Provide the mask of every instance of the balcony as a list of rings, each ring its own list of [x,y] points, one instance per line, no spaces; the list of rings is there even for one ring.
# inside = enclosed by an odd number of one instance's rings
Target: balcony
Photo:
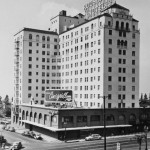
[[[123,49],[127,49],[127,46],[117,45],[117,48]]]
[[[122,31],[130,32],[130,29],[129,28],[121,27],[117,27],[116,25],[115,30]]]
[[[17,50],[14,54],[15,56],[19,56],[19,51]]]

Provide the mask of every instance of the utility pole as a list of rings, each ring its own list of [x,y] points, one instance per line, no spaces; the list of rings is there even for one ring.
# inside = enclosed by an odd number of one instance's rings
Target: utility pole
[[[104,150],[106,150],[106,112],[105,103],[105,99],[109,96],[102,96],[104,105],[104,116],[103,114],[104,120]]]

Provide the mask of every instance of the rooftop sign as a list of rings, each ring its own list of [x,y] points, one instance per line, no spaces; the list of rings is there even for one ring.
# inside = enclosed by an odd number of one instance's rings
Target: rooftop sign
[[[56,105],[60,105],[64,104],[67,105],[72,104],[72,91],[70,90],[46,90],[45,93],[45,105],[48,105],[46,106],[50,105],[50,106],[54,105],[58,104]]]
[[[103,11],[109,7],[113,4],[114,4],[114,0],[92,0],[92,1],[86,4],[85,4],[84,8],[85,12],[85,19],[88,19],[89,20],[101,14],[102,12]]]

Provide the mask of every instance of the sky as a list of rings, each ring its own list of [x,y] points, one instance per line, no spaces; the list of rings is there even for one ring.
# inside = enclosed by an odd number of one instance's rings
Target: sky
[[[1,17],[0,26],[0,94],[3,98],[7,95],[12,98],[13,94],[13,78],[14,48],[14,36],[18,31],[24,27],[39,29],[46,30],[50,27],[50,18],[56,16],[62,10],[67,10],[67,15],[73,16],[79,13],[84,13],[84,5],[92,0],[0,0],[0,19]],[[150,0],[116,0],[117,3],[129,9],[131,14],[135,19],[139,20],[139,27],[141,36],[140,41],[140,93],[145,93],[150,94],[150,81],[149,83],[150,75],[150,51],[149,47],[150,37],[149,39],[150,33],[150,15],[149,17]]]

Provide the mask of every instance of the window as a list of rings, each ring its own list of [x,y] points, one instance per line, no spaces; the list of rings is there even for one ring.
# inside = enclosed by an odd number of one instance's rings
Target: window
[[[32,42],[29,42],[29,46],[32,46]]]
[[[132,60],[132,65],[135,65],[135,60]]]
[[[135,91],[135,86],[132,86],[132,91]]]
[[[132,42],[132,47],[135,47],[135,42]]]
[[[112,81],[112,76],[108,76],[108,81]]]
[[[135,74],[135,69],[133,67],[132,72],[132,74]]]
[[[50,41],[50,37],[48,35],[47,40],[48,41]]]
[[[29,57],[29,61],[32,61],[32,57]]]
[[[108,72],[112,72],[112,67],[108,67]]]
[[[112,63],[112,58],[108,58],[108,63]]]
[[[31,86],[28,86],[28,87],[29,92],[32,88]]]
[[[112,91],[112,85],[108,85],[108,91]]]
[[[109,39],[109,44],[112,45],[112,39]]]
[[[126,50],[123,50],[123,55],[126,55]]]
[[[119,50],[118,53],[120,55],[122,55],[122,50]]]
[[[32,34],[29,34],[29,38],[31,41],[32,37]]]
[[[42,36],[42,41],[45,41],[45,36]]]
[[[42,44],[42,48],[45,48],[45,44]]]
[[[108,103],[108,108],[111,108],[111,103]]]
[[[132,51],[132,56],[135,56],[135,51]]]
[[[29,50],[29,54],[32,54],[32,50],[30,48]]]
[[[112,35],[112,30],[109,30],[109,35]]]
[[[57,45],[54,45],[54,49],[57,49]]]
[[[133,39],[135,39],[135,33],[133,33],[132,36]]]
[[[108,51],[109,54],[112,54],[112,48],[109,48]]]
[[[132,100],[135,100],[135,95],[131,95]]]
[[[135,80],[135,77],[132,77],[132,81],[134,84]]]
[[[32,76],[32,72],[28,72],[28,75],[31,76]]]
[[[77,116],[77,122],[87,122],[87,116]]]
[[[96,121],[100,121],[100,115],[91,115],[90,120],[92,122]]]
[[[110,94],[108,94],[108,100],[111,100],[112,99],[112,95]]]
[[[32,68],[32,64],[29,64],[29,68]]]
[[[132,108],[135,108],[135,103],[132,103]]]
[[[28,83],[32,83],[32,79],[28,79]]]

